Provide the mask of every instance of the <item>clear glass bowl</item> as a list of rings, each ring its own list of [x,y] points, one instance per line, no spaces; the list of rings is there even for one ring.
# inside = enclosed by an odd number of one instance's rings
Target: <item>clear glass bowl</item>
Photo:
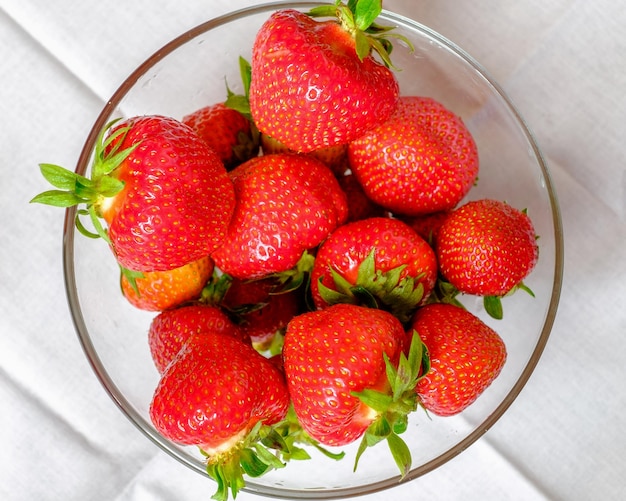
[[[523,388],[539,360],[550,333],[556,313],[561,287],[563,259],[563,239],[558,204],[546,163],[524,121],[500,87],[491,79],[482,67],[460,48],[416,21],[385,11],[379,22],[393,26],[414,44],[414,53],[397,42],[393,55],[402,94],[428,95],[440,101],[463,118],[477,141],[481,162],[480,180],[468,198],[499,198],[518,208],[527,208],[539,234],[540,258],[537,267],[525,282],[536,294],[535,298],[520,292],[504,300],[505,318],[496,322],[485,315],[480,300],[464,297],[465,305],[498,331],[508,346],[509,358],[500,376],[472,406],[456,417],[430,419],[419,411],[410,416],[410,428],[403,436],[412,450],[413,466],[405,481],[412,480],[444,464],[480,438],[505,412]],[[117,267],[105,243],[78,236],[73,225],[76,208],[69,208],[66,214],[64,233],[64,270],[69,304],[80,341],[96,375],[121,411],[155,444],[193,470],[206,475],[203,460],[195,448],[179,446],[161,437],[151,424],[148,413],[151,397],[159,379],[148,350],[147,329],[154,314],[133,309],[120,294]],[[133,72],[106,104],[88,137],[76,167],[82,175],[89,169],[96,136],[111,118],[160,113],[178,118],[196,109],[225,99],[225,79],[234,90],[241,91],[237,57],[242,56],[250,60],[254,34],[274,9],[290,7],[307,10],[316,4],[280,2],[247,8],[209,21],[172,40]],[[280,498],[315,499],[343,497],[368,493],[397,485],[400,476],[384,444],[364,453],[356,473],[352,472],[354,448],[345,449],[348,457],[338,463],[312,451],[313,460],[290,463],[287,468],[247,482],[246,491]]]

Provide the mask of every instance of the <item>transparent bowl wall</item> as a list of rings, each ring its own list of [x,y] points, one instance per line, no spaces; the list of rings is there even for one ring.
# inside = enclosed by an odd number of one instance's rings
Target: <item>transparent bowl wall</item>
[[[398,42],[393,55],[402,94],[433,96],[462,117],[477,140],[481,162],[479,181],[467,199],[498,198],[518,208],[527,208],[539,234],[540,256],[538,265],[525,283],[535,292],[535,299],[521,292],[504,300],[505,320],[495,321],[485,315],[479,299],[464,297],[465,305],[498,331],[507,344],[509,358],[498,380],[469,408],[458,417],[429,419],[423,412],[414,413],[404,437],[411,449],[414,466],[404,481],[411,480],[440,466],[472,444],[504,413],[526,383],[542,353],[555,316],[560,291],[562,267],[562,236],[557,201],[546,165],[526,125],[501,89],[469,55],[430,29],[404,17],[385,11],[379,22],[394,26],[414,44],[414,53]],[[154,314],[133,309],[120,295],[117,267],[105,243],[78,236],[72,223],[76,209],[67,210],[64,232],[64,264],[68,299],[78,335],[94,371],[114,401],[140,431],[171,456],[206,476],[203,460],[195,448],[180,447],[162,438],[154,429],[148,416],[149,402],[159,379],[147,345],[147,329]],[[240,55],[250,60],[254,34],[274,9],[289,7],[307,10],[315,3],[280,3],[249,8],[206,22],[169,43],[133,72],[107,103],[89,135],[77,166],[78,173],[88,172],[96,135],[111,118],[158,113],[180,118],[189,112],[225,98],[225,82],[236,91],[242,91],[237,60]],[[397,468],[383,443],[365,453],[355,474],[352,470],[355,447],[346,448],[348,458],[336,463],[313,450],[311,461],[293,462],[286,468],[247,482],[246,490],[275,497],[311,499],[346,497],[391,487],[399,483]]]

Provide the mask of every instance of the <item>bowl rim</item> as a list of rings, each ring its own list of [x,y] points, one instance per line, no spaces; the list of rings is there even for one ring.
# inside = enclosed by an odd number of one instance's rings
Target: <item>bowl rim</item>
[[[480,64],[464,50],[437,32],[410,18],[384,9],[381,18],[420,31],[443,46],[454,52],[482,76],[503,101],[518,123],[532,149],[541,170],[550,202],[554,232],[554,248],[555,267],[549,306],[539,338],[531,355],[519,378],[496,409],[471,433],[448,450],[424,464],[415,467],[401,480],[399,475],[384,480],[358,486],[333,489],[311,489],[303,490],[273,487],[247,480],[243,491],[281,499],[338,499],[377,492],[417,478],[437,468],[456,456],[473,444],[493,426],[507,410],[529,380],[545,348],[555,320],[562,287],[564,243],[561,216],[555,188],[545,159],[532,132],[507,94]],[[161,436],[135,409],[118,388],[107,372],[92,342],[81,311],[76,282],[74,263],[74,246],[76,207],[70,207],[65,210],[62,251],[64,279],[67,299],[75,329],[89,364],[105,390],[124,415],[146,436],[162,450],[186,466],[209,478],[204,469],[198,464],[180,455],[172,444]],[[124,80],[102,109],[87,137],[77,162],[76,173],[85,174],[90,163],[97,137],[128,90],[153,66],[182,45],[210,30],[242,17],[286,8],[305,9],[328,2],[274,1],[238,9],[203,22],[174,38],[151,55]]]

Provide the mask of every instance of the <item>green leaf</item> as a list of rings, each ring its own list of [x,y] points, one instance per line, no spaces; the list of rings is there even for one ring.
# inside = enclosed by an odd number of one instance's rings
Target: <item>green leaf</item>
[[[249,449],[243,449],[240,453],[240,463],[242,468],[245,473],[251,477],[258,477],[264,474],[269,468],[268,464],[261,460],[253,450]]]
[[[107,176],[110,174],[122,164],[135,149],[139,146],[140,142],[138,142],[133,145],[113,155],[109,155],[103,158],[101,163],[99,163],[98,170],[99,175],[94,178],[98,180],[103,176]]]
[[[351,288],[351,293],[354,298],[356,298],[358,303],[367,307],[377,309],[379,308],[379,304],[374,295],[368,288],[358,285]]]
[[[322,447],[316,442],[312,444],[310,444],[314,447],[320,452],[324,455],[329,458],[337,461],[343,459],[344,456],[345,458],[345,452],[343,451],[336,453],[334,453]]]
[[[334,5],[322,5],[315,7],[311,8],[307,13],[308,16],[313,17],[335,17],[337,14],[337,7]]]
[[[535,298],[535,295],[533,291],[527,286],[522,282],[520,282],[516,287],[519,289],[524,291],[532,297]]]
[[[362,438],[357,451],[353,468],[353,472],[357,470],[359,461],[362,455],[368,448],[376,445],[387,438],[392,432],[391,427],[388,422],[384,417],[381,416],[374,421],[366,431]]]
[[[74,172],[60,166],[52,164],[43,163],[39,165],[43,177],[53,186],[62,190],[73,190],[77,178],[80,176]]]
[[[410,451],[407,445],[401,437],[394,433],[391,433],[387,438],[387,442],[393,458],[401,473],[403,478],[411,469],[412,459]]]
[[[69,191],[53,190],[48,190],[37,195],[30,200],[30,203],[37,203],[64,208],[71,207],[86,202],[86,200]]]
[[[351,392],[351,395],[358,397],[363,403],[376,411],[380,413],[385,412],[391,404],[393,400],[391,396],[372,389],[365,389],[359,392]]]
[[[364,31],[368,29],[382,11],[382,0],[358,0],[353,10],[354,14],[356,27],[360,30]]]
[[[129,284],[137,296],[140,296],[140,292],[137,283],[137,279],[145,278],[143,272],[131,270],[120,265],[121,274],[125,276]]]
[[[99,233],[92,232],[86,229],[82,222],[80,218],[85,216],[89,216],[89,211],[85,209],[81,209],[77,211],[75,218],[75,225],[80,234],[89,238],[95,239],[99,239],[100,237]]]
[[[354,38],[356,53],[360,60],[363,61],[366,57],[370,55],[372,48],[370,41],[362,31],[358,31],[354,34]]]
[[[124,188],[125,184],[124,182],[114,177],[104,176],[99,181],[96,189],[101,196],[108,197],[112,197],[118,193]]]
[[[250,117],[251,115],[249,100],[246,96],[242,95],[234,94],[230,94],[227,98],[224,105],[238,112],[247,117]]]
[[[240,55],[239,62],[240,74],[243,86],[245,98],[249,98],[249,93],[251,82],[252,75],[251,64],[244,58]]]
[[[484,296],[483,300],[483,304],[486,311],[492,318],[499,320],[503,319],[503,309],[500,296]]]
[[[99,218],[96,213],[94,206],[90,205],[87,210],[92,224],[97,234],[106,242],[111,246],[111,242],[106,231],[103,226]]]

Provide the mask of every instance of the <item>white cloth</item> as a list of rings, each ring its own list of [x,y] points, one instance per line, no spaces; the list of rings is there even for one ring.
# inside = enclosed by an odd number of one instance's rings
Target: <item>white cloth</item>
[[[626,413],[626,308],[622,305],[626,294],[626,156],[622,141],[626,131],[626,9],[614,0],[480,0],[472,3],[453,0],[385,0],[385,7],[424,23],[451,39],[480,61],[510,95],[535,134],[549,163],[561,206],[566,241],[563,292],[553,332],[536,371],[508,412],[477,443],[442,467],[405,485],[361,499],[506,500],[626,500],[626,435],[623,424]],[[61,261],[63,210],[27,204],[44,187],[36,165],[45,161],[73,167],[96,115],[124,78],[140,63],[175,35],[221,13],[260,2],[233,0],[175,1],[171,0],[105,1],[0,0],[0,189],[0,403],[0,498],[4,500],[208,500],[215,485],[166,455],[139,433],[115,406],[100,385],[81,350],[66,304]],[[237,499],[250,500],[257,497],[243,491]]]

